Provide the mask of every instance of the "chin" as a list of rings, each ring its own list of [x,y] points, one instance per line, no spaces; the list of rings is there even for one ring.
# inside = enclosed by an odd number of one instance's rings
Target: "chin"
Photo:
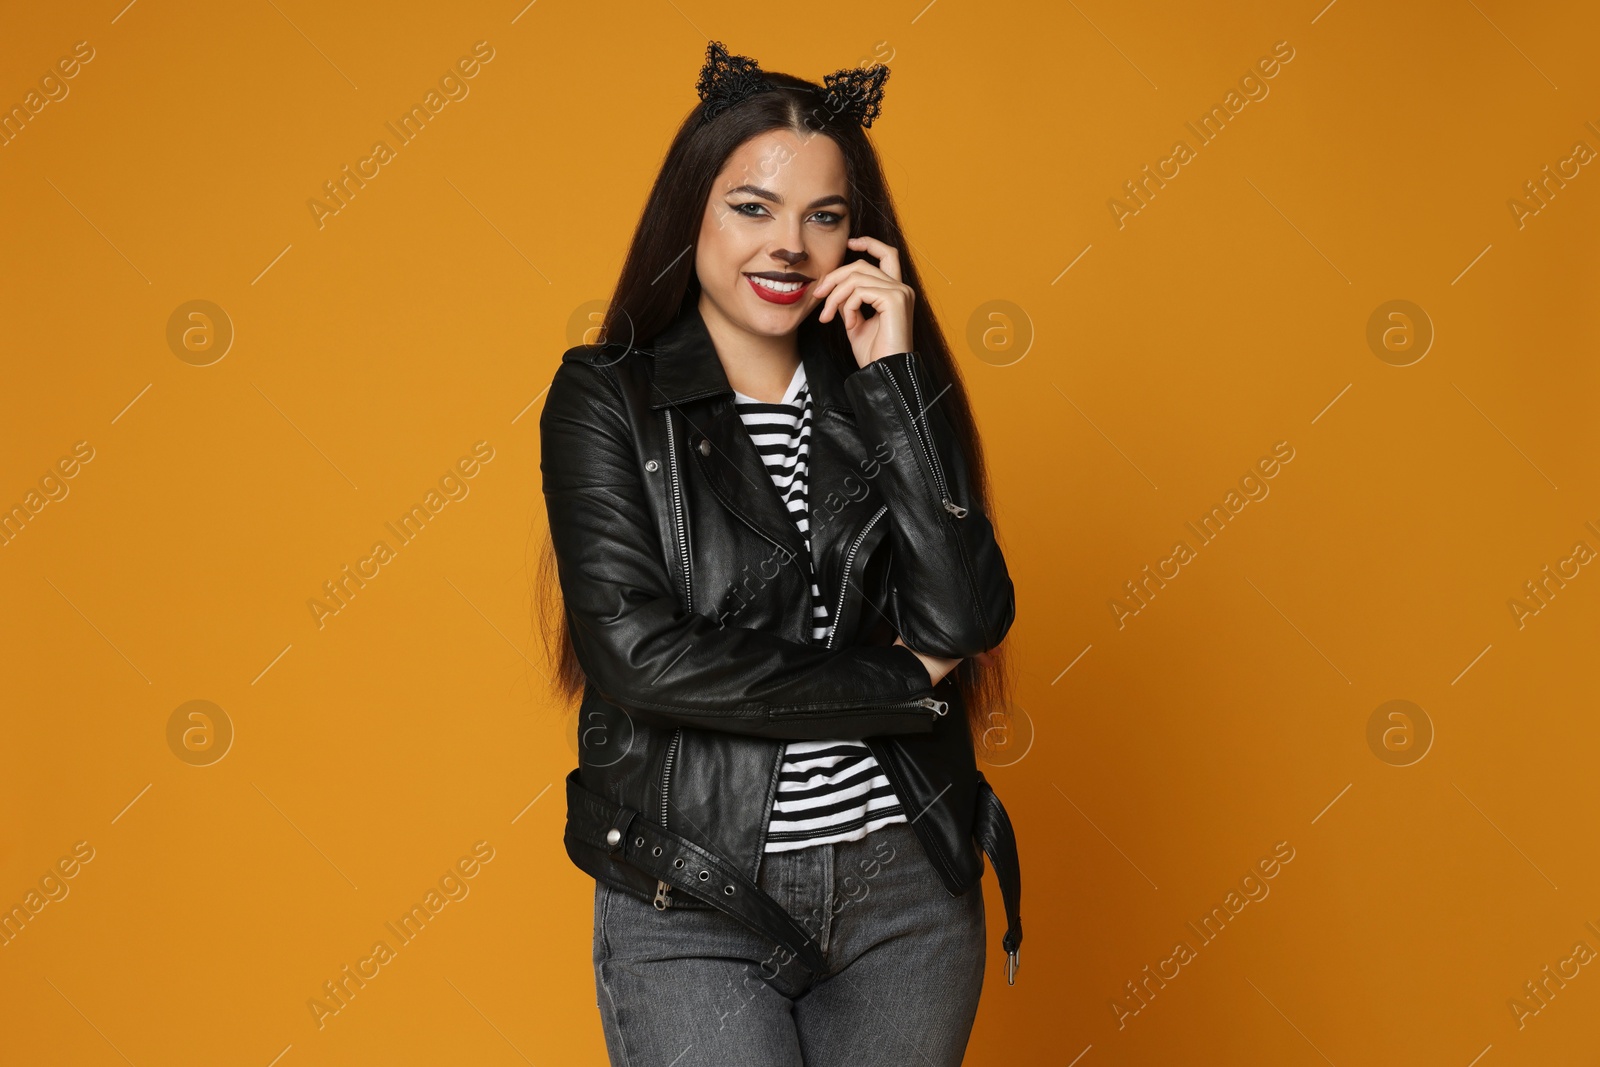
[[[750,325],[751,331],[770,336],[782,336],[793,332],[806,317],[791,310],[779,310],[756,315]]]
[[[763,304],[759,307],[754,308],[741,317],[745,328],[753,333],[769,336],[783,336],[796,330],[801,322],[809,315],[812,309],[804,304],[785,306]],[[752,296],[753,300],[760,302],[760,298]]]
[[[777,324],[761,322],[747,322],[741,324],[745,332],[751,337],[782,338],[792,333],[796,330],[796,325]]]

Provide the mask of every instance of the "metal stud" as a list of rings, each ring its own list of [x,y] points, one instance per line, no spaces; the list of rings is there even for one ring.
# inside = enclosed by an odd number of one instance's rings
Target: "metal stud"
[[[609,846],[616,846],[620,841],[622,836],[620,830],[613,828],[606,835],[605,840]]]
[[[710,456],[712,446],[709,439],[702,439],[699,444],[698,449],[702,456]]]
[[[659,464],[656,460],[652,459],[645,462],[645,469],[649,472],[654,472],[659,469]]]

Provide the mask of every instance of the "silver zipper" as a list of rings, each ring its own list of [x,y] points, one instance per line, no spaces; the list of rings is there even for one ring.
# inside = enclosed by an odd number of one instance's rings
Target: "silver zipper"
[[[671,774],[682,733],[682,727],[675,729],[665,757],[661,780],[660,822],[663,828],[667,828],[669,798],[668,794]],[[657,910],[665,910],[671,903],[668,895],[672,887],[667,882],[659,879],[653,903]]]
[[[666,421],[673,500],[674,524],[681,555],[686,598],[686,610],[692,610],[692,586],[686,517],[683,505],[681,487],[670,407],[664,410]]]
[[[669,451],[669,465],[673,506],[673,521],[681,557],[685,590],[686,610],[692,610],[692,575],[687,534],[687,524],[682,494],[671,408],[664,409]],[[661,781],[660,821],[663,828],[667,828],[668,818],[670,778],[682,732],[679,728],[674,731],[664,762]],[[653,902],[655,909],[664,910],[672,905],[669,896],[672,887],[663,880],[658,880]]]
[[[918,408],[912,409],[893,374],[887,375],[911,419],[913,430],[919,442],[928,455],[942,507],[957,518],[965,517],[968,509],[949,500],[949,494],[940,462],[931,440],[931,428],[925,431],[926,415],[922,416],[923,423],[919,423],[917,411],[923,411],[921,395],[914,368],[908,368]]]
[[[830,630],[825,648],[831,648],[838,629],[838,625],[849,584],[849,577],[853,562],[862,541],[876,523],[887,511],[887,505],[883,505],[869,520],[860,532],[848,551],[844,566],[837,604],[831,623]]]
[[[675,729],[664,762],[662,776],[660,811],[660,822],[664,828],[668,823],[668,808],[669,802],[668,793],[671,773],[675,759],[677,748],[681,738],[682,727]]]
[[[934,709],[936,717],[943,717],[948,711],[948,702],[931,697],[926,697],[918,700],[899,704],[886,705],[886,707],[922,707]]]

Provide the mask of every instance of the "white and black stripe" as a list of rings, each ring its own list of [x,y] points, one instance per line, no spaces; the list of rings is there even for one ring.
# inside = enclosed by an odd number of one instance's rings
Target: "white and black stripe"
[[[908,820],[889,781],[866,745],[859,740],[808,740],[787,743],[768,834],[765,852],[786,851],[824,843],[860,839],[878,827]],[[808,489],[808,464],[812,406],[803,362],[797,368],[781,402],[766,403],[735,391],[735,408],[806,543],[806,564],[810,564]],[[826,643],[831,630],[829,612],[813,575],[810,585],[814,643]]]

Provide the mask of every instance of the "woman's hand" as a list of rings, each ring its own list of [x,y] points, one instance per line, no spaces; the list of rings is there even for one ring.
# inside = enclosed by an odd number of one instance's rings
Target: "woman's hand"
[[[958,659],[946,659],[933,657],[925,655],[912,649],[913,654],[919,658],[929,672],[931,684],[937,685],[943,677],[956,667],[962,661]],[[908,647],[898,635],[892,644]]]
[[[912,316],[915,294],[911,287],[902,282],[899,251],[874,237],[851,237],[847,242],[850,249],[865,252],[879,261],[877,267],[864,260],[847,263],[827,274],[813,289],[814,295],[824,298],[819,321],[826,322],[834,315],[841,314],[858,366],[863,367],[882,357],[912,350]],[[871,319],[862,316],[862,304],[871,304],[875,313]]]

